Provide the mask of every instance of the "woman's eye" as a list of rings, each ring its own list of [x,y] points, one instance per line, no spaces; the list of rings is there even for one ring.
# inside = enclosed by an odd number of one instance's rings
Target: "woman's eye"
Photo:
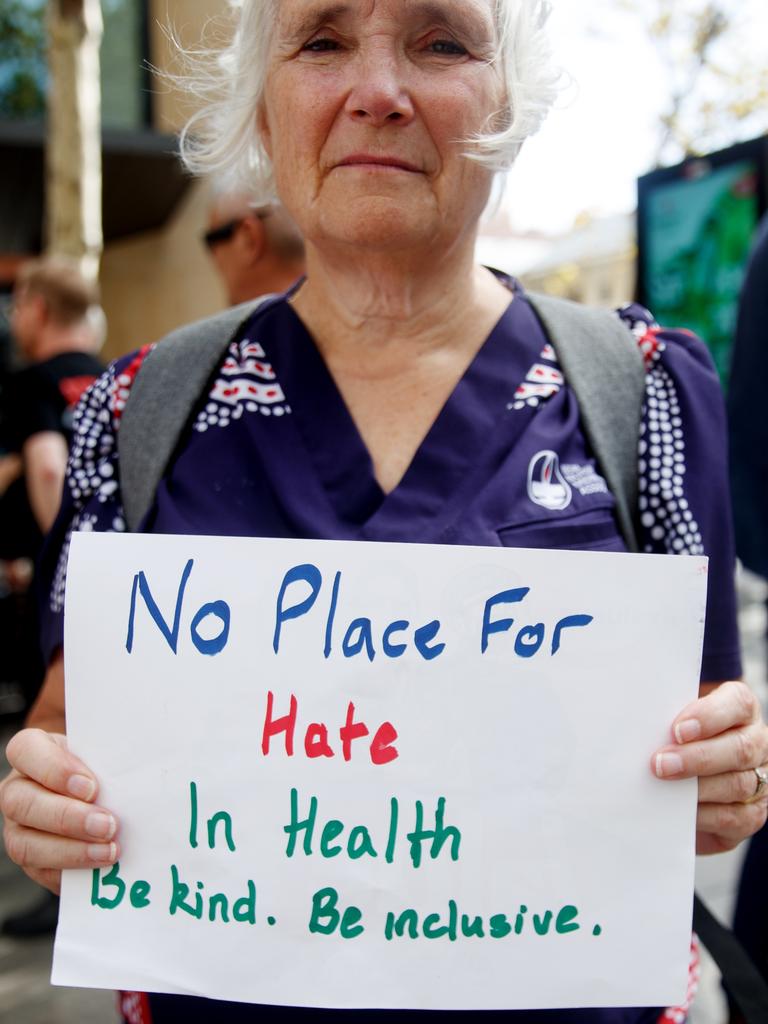
[[[465,56],[468,52],[464,46],[451,39],[436,39],[428,44],[428,49],[432,52],[442,56]]]
[[[314,39],[302,47],[303,51],[316,52],[329,52],[339,49],[339,43],[334,39],[326,37],[322,37]]]

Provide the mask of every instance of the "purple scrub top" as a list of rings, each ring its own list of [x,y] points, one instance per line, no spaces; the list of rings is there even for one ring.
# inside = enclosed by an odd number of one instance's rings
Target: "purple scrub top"
[[[153,533],[337,539],[626,551],[616,520],[614,501],[584,435],[577,404],[539,322],[517,281],[503,277],[514,297],[442,409],[397,488],[385,495],[377,483],[367,449],[315,344],[285,294],[262,304],[235,338],[196,409],[141,529]],[[647,364],[646,397],[639,441],[640,550],[657,553],[709,555],[710,563],[702,681],[718,681],[740,675],[723,404],[715,371],[703,343],[686,331],[662,330],[644,308],[631,304],[618,312],[636,338]],[[116,360],[88,392],[79,408],[61,510],[42,561],[41,574],[47,597],[43,625],[44,648],[49,656],[62,644],[66,559],[72,530],[125,531],[119,483],[116,435],[133,380],[152,347]],[[130,1004],[144,1008],[138,1024],[171,1021],[291,1021],[345,1013],[222,1004],[184,997],[153,995]],[[660,1010],[503,1012],[505,1023],[566,1021],[570,1024],[647,1024],[658,1019]],[[377,1022],[389,1013],[370,1011],[354,1015]],[[457,1021],[462,1013],[417,1015]],[[397,1024],[416,1014],[400,1011]]]

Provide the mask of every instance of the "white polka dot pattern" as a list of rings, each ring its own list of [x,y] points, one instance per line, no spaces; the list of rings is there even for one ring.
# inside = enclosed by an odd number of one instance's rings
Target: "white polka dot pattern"
[[[63,611],[68,557],[72,534],[77,531],[121,532],[125,530],[125,519],[119,496],[116,435],[119,420],[135,373],[117,373],[113,364],[85,393],[75,413],[72,440],[66,474],[68,496],[74,511],[71,524],[62,544],[49,595],[50,611],[57,613]]]
[[[646,378],[646,397],[639,444],[639,512],[645,540],[643,550],[647,552],[699,555],[704,554],[702,535],[686,498],[685,485],[686,464],[684,430],[676,387],[669,373],[658,360],[665,347],[662,342],[658,346]]]

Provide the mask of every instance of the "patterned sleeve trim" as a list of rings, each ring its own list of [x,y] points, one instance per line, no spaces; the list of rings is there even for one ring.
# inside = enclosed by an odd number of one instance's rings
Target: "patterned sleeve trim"
[[[86,391],[77,408],[74,419],[73,434],[65,481],[65,491],[62,508],[69,506],[70,523],[63,540],[49,596],[50,611],[57,614],[63,610],[68,556],[72,533],[80,531],[123,532],[126,528],[119,483],[117,433],[125,405],[138,371],[154,346],[146,346],[136,353],[112,363],[104,374]]]
[[[686,485],[686,439],[677,387],[672,376],[663,364],[662,356],[667,347],[662,330],[648,311],[637,304],[630,304],[619,310],[618,315],[632,331],[645,362],[646,376],[645,398],[640,429],[638,471],[641,550],[650,553],[705,555],[702,535],[689,503]]]
[[[265,351],[259,343],[252,339],[249,331],[247,336],[231,344],[207,397],[206,403],[199,411],[192,425],[194,430],[201,433],[213,428],[224,428],[244,415],[258,413],[263,416],[281,417],[292,413],[271,362],[267,361]]]

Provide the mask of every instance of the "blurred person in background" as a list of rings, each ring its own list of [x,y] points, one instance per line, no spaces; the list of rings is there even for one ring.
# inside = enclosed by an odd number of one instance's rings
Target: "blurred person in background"
[[[245,193],[223,192],[216,196],[210,208],[208,228],[202,237],[222,280],[229,305],[237,305],[264,294],[285,292],[304,272],[304,243],[298,228],[282,206],[277,203],[257,208]]]
[[[3,440],[4,406],[7,396],[7,388],[4,381],[0,393],[0,642],[3,652],[0,668],[0,724],[7,724],[16,718],[29,707],[29,695],[37,692],[43,675],[31,589],[34,557],[39,547],[40,534],[30,512],[23,476],[23,464],[19,454],[9,451]]]
[[[9,322],[10,296],[5,294],[0,299],[0,641],[4,653],[0,666],[0,723],[9,724],[27,707],[24,693],[29,691],[29,676],[40,678],[40,660],[36,657],[38,646],[36,637],[28,637],[25,626],[29,619],[25,609],[31,572],[30,552],[34,550],[37,532],[30,520],[22,473],[22,461],[18,454],[9,450],[5,441],[5,416],[9,382],[13,369],[13,348]]]
[[[768,417],[762,393],[768,385],[768,215],[759,227],[742,291],[732,363],[728,398],[731,480],[737,553],[746,568],[768,581]],[[767,981],[768,979],[768,828],[764,828],[751,839],[742,870],[734,917],[734,931]],[[740,1017],[732,1008],[731,1024],[738,1024]]]
[[[37,619],[31,589],[33,564],[45,535],[55,519],[61,501],[75,406],[89,385],[104,371],[96,355],[104,340],[105,328],[96,285],[84,279],[75,264],[62,258],[47,258],[26,263],[17,276],[9,324],[20,355],[27,365],[8,378],[4,399],[3,441],[5,453],[0,464],[9,476],[2,517],[3,539],[0,553],[5,560],[8,588],[16,603],[14,648],[21,663],[18,667],[27,707],[35,701],[44,673],[39,649]],[[4,920],[2,933],[14,936],[33,936],[50,933],[55,929],[59,899],[48,892],[34,906]],[[16,483],[9,475],[14,469],[21,473]],[[27,568],[26,575],[18,570],[24,564]]]
[[[14,376],[9,385],[6,430],[10,448],[21,456],[27,492],[34,519],[41,533],[45,534],[53,523],[60,504],[75,406],[87,388],[104,370],[96,355],[104,340],[104,322],[96,286],[83,278],[76,266],[63,258],[49,258],[25,264],[19,272],[14,293],[11,327],[18,348],[29,365]]]

